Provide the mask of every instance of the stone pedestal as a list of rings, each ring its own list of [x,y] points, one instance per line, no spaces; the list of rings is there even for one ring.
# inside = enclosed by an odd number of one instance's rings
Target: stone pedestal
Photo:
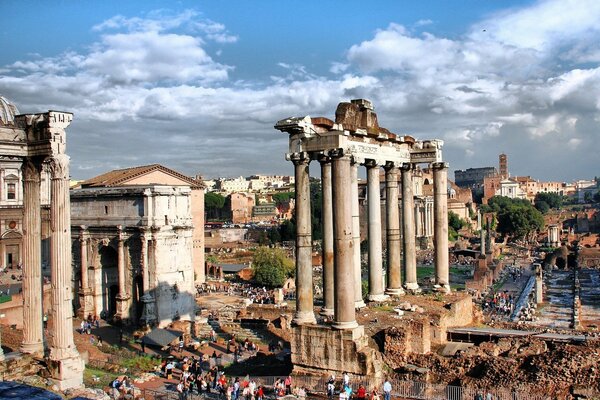
[[[315,325],[309,325],[295,327],[291,341],[292,362],[294,366],[293,374],[332,375],[340,376],[344,371],[354,375],[365,375],[376,378],[381,377],[383,364],[379,353],[368,346],[368,336],[364,334],[364,326],[358,326],[352,329],[342,330],[333,330],[327,326]]]
[[[130,298],[132,297],[127,294],[123,295],[117,293],[116,300],[116,312],[114,318],[119,321],[125,322],[125,323],[129,322],[129,318],[130,318],[129,314]]]
[[[156,311],[156,306],[154,297],[150,294],[146,292],[140,299],[143,304],[143,308],[142,315],[140,319],[143,323],[149,326],[153,326],[157,321],[158,319]]]
[[[84,362],[81,358],[78,353],[75,355],[66,356],[59,360],[48,360],[48,366],[51,376],[50,381],[61,391],[62,391],[72,388],[81,387],[83,384],[83,372],[85,368]]]
[[[78,293],[80,306],[77,312],[77,317],[81,319],[86,319],[88,315],[95,315],[94,298],[92,289],[88,288],[84,289],[80,289]]]

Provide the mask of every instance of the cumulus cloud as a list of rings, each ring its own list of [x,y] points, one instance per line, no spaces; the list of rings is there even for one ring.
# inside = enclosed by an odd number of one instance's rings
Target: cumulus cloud
[[[0,75],[0,94],[15,100],[23,113],[54,108],[76,113],[69,135],[69,150],[77,177],[87,177],[114,168],[158,161],[189,174],[232,176],[250,173],[291,173],[291,167],[282,159],[287,145],[286,137],[272,128],[274,122],[288,116],[317,115],[332,117],[337,103],[354,98],[372,99],[381,125],[399,134],[410,134],[420,138],[444,138],[444,157],[455,168],[495,165],[499,151],[509,154],[514,173],[532,175],[539,179],[584,178],[600,151],[600,66],[592,64],[600,59],[600,6],[593,2],[549,1],[498,13],[465,28],[464,34],[450,38],[424,32],[433,22],[423,19],[409,29],[394,22],[347,48],[343,58],[321,58],[328,75],[313,72],[314,65],[280,59],[277,72],[247,80],[231,81],[232,71],[244,65],[227,65],[217,61],[222,46],[243,42],[224,25],[192,10],[172,15],[162,10],[139,17],[115,16],[93,27],[98,39],[85,51],[65,53],[51,57],[29,56],[4,66]],[[564,158],[566,152],[576,160],[557,169],[554,160]]]

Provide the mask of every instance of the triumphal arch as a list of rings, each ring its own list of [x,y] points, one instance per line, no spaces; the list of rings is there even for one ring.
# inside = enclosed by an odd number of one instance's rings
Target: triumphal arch
[[[342,372],[376,375],[382,372],[374,350],[369,348],[363,329],[356,321],[355,312],[365,305],[362,298],[361,279],[358,183],[358,168],[364,166],[367,173],[369,289],[368,300],[375,302],[386,300],[390,296],[400,296],[406,291],[417,292],[416,233],[413,176],[415,168],[420,164],[428,164],[433,171],[433,216],[435,259],[435,288],[441,292],[450,292],[449,279],[447,202],[447,164],[442,161],[442,140],[427,140],[419,141],[408,135],[395,134],[380,126],[370,100],[358,99],[338,104],[334,121],[327,118],[295,117],[278,121],[274,128],[289,134],[289,151],[285,157],[294,163],[295,177],[297,237],[296,242],[296,312],[293,321],[296,325],[292,341],[292,361],[296,372]],[[314,311],[309,171],[310,161],[318,161],[321,170],[323,209],[323,291],[324,303],[321,313],[332,320],[331,324],[317,324]],[[384,282],[382,266],[382,220],[381,215],[380,168],[385,169],[385,197],[387,260],[387,282]]]
[[[66,129],[72,121],[73,114],[67,112],[53,111],[36,114],[18,114],[16,107],[0,96],[0,159],[9,160],[20,165],[19,173],[13,175],[20,180],[17,191],[22,197],[23,215],[22,219],[23,317],[23,339],[20,352],[45,356],[53,382],[61,390],[82,385],[84,363],[75,346],[73,336],[73,325],[70,205],[69,192],[69,158],[66,154]],[[52,290],[51,297],[50,328],[44,341],[42,302],[42,252],[41,183],[42,171],[49,173],[49,229],[51,285]]]

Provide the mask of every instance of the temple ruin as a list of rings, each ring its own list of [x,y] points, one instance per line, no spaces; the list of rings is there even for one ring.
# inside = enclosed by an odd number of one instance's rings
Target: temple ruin
[[[360,238],[358,191],[358,168],[363,165],[367,168],[369,289],[368,300],[374,302],[384,301],[390,296],[401,296],[405,291],[416,292],[420,290],[417,280],[415,211],[413,189],[413,173],[418,164],[427,164],[433,169],[433,216],[435,259],[435,289],[447,294],[450,290],[448,248],[447,175],[448,164],[442,161],[442,140],[419,141],[408,135],[397,135],[379,126],[376,114],[370,100],[359,99],[338,104],[335,121],[326,118],[296,117],[278,121],[274,128],[289,134],[289,151],[285,157],[294,163],[296,202],[296,310],[293,321],[296,326],[292,342],[292,360],[296,372],[321,370],[376,375],[382,374],[375,349],[369,348],[363,327],[356,322],[356,310],[364,307],[361,289]],[[324,305],[320,313],[333,319],[331,324],[317,324],[314,310],[312,265],[311,260],[312,244],[310,211],[309,164],[314,160],[320,163],[323,195],[323,291]],[[380,195],[380,168],[385,168],[387,265],[387,283],[383,282]],[[402,219],[399,215],[399,181],[401,182]]]
[[[69,158],[66,154],[66,129],[72,121],[73,114],[67,112],[53,111],[36,114],[19,114],[17,108],[0,96],[0,154],[3,160],[19,166],[18,177],[22,177],[23,187],[16,189],[22,199],[23,218],[19,221],[22,225],[23,311],[23,341],[20,348],[21,352],[40,356],[45,354],[52,381],[61,390],[82,385],[84,363],[75,346],[73,336],[71,237],[69,183]],[[41,211],[43,170],[48,172],[49,213],[48,233],[49,241],[49,262],[52,288],[50,317],[52,327],[45,341],[43,329],[42,292],[42,215]],[[8,226],[12,233],[20,226],[16,223]]]

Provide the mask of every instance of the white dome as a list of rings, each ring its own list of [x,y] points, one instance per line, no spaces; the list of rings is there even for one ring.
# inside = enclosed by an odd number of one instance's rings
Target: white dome
[[[0,95],[0,125],[14,125],[14,116],[20,114],[16,106],[8,101],[7,99]]]

